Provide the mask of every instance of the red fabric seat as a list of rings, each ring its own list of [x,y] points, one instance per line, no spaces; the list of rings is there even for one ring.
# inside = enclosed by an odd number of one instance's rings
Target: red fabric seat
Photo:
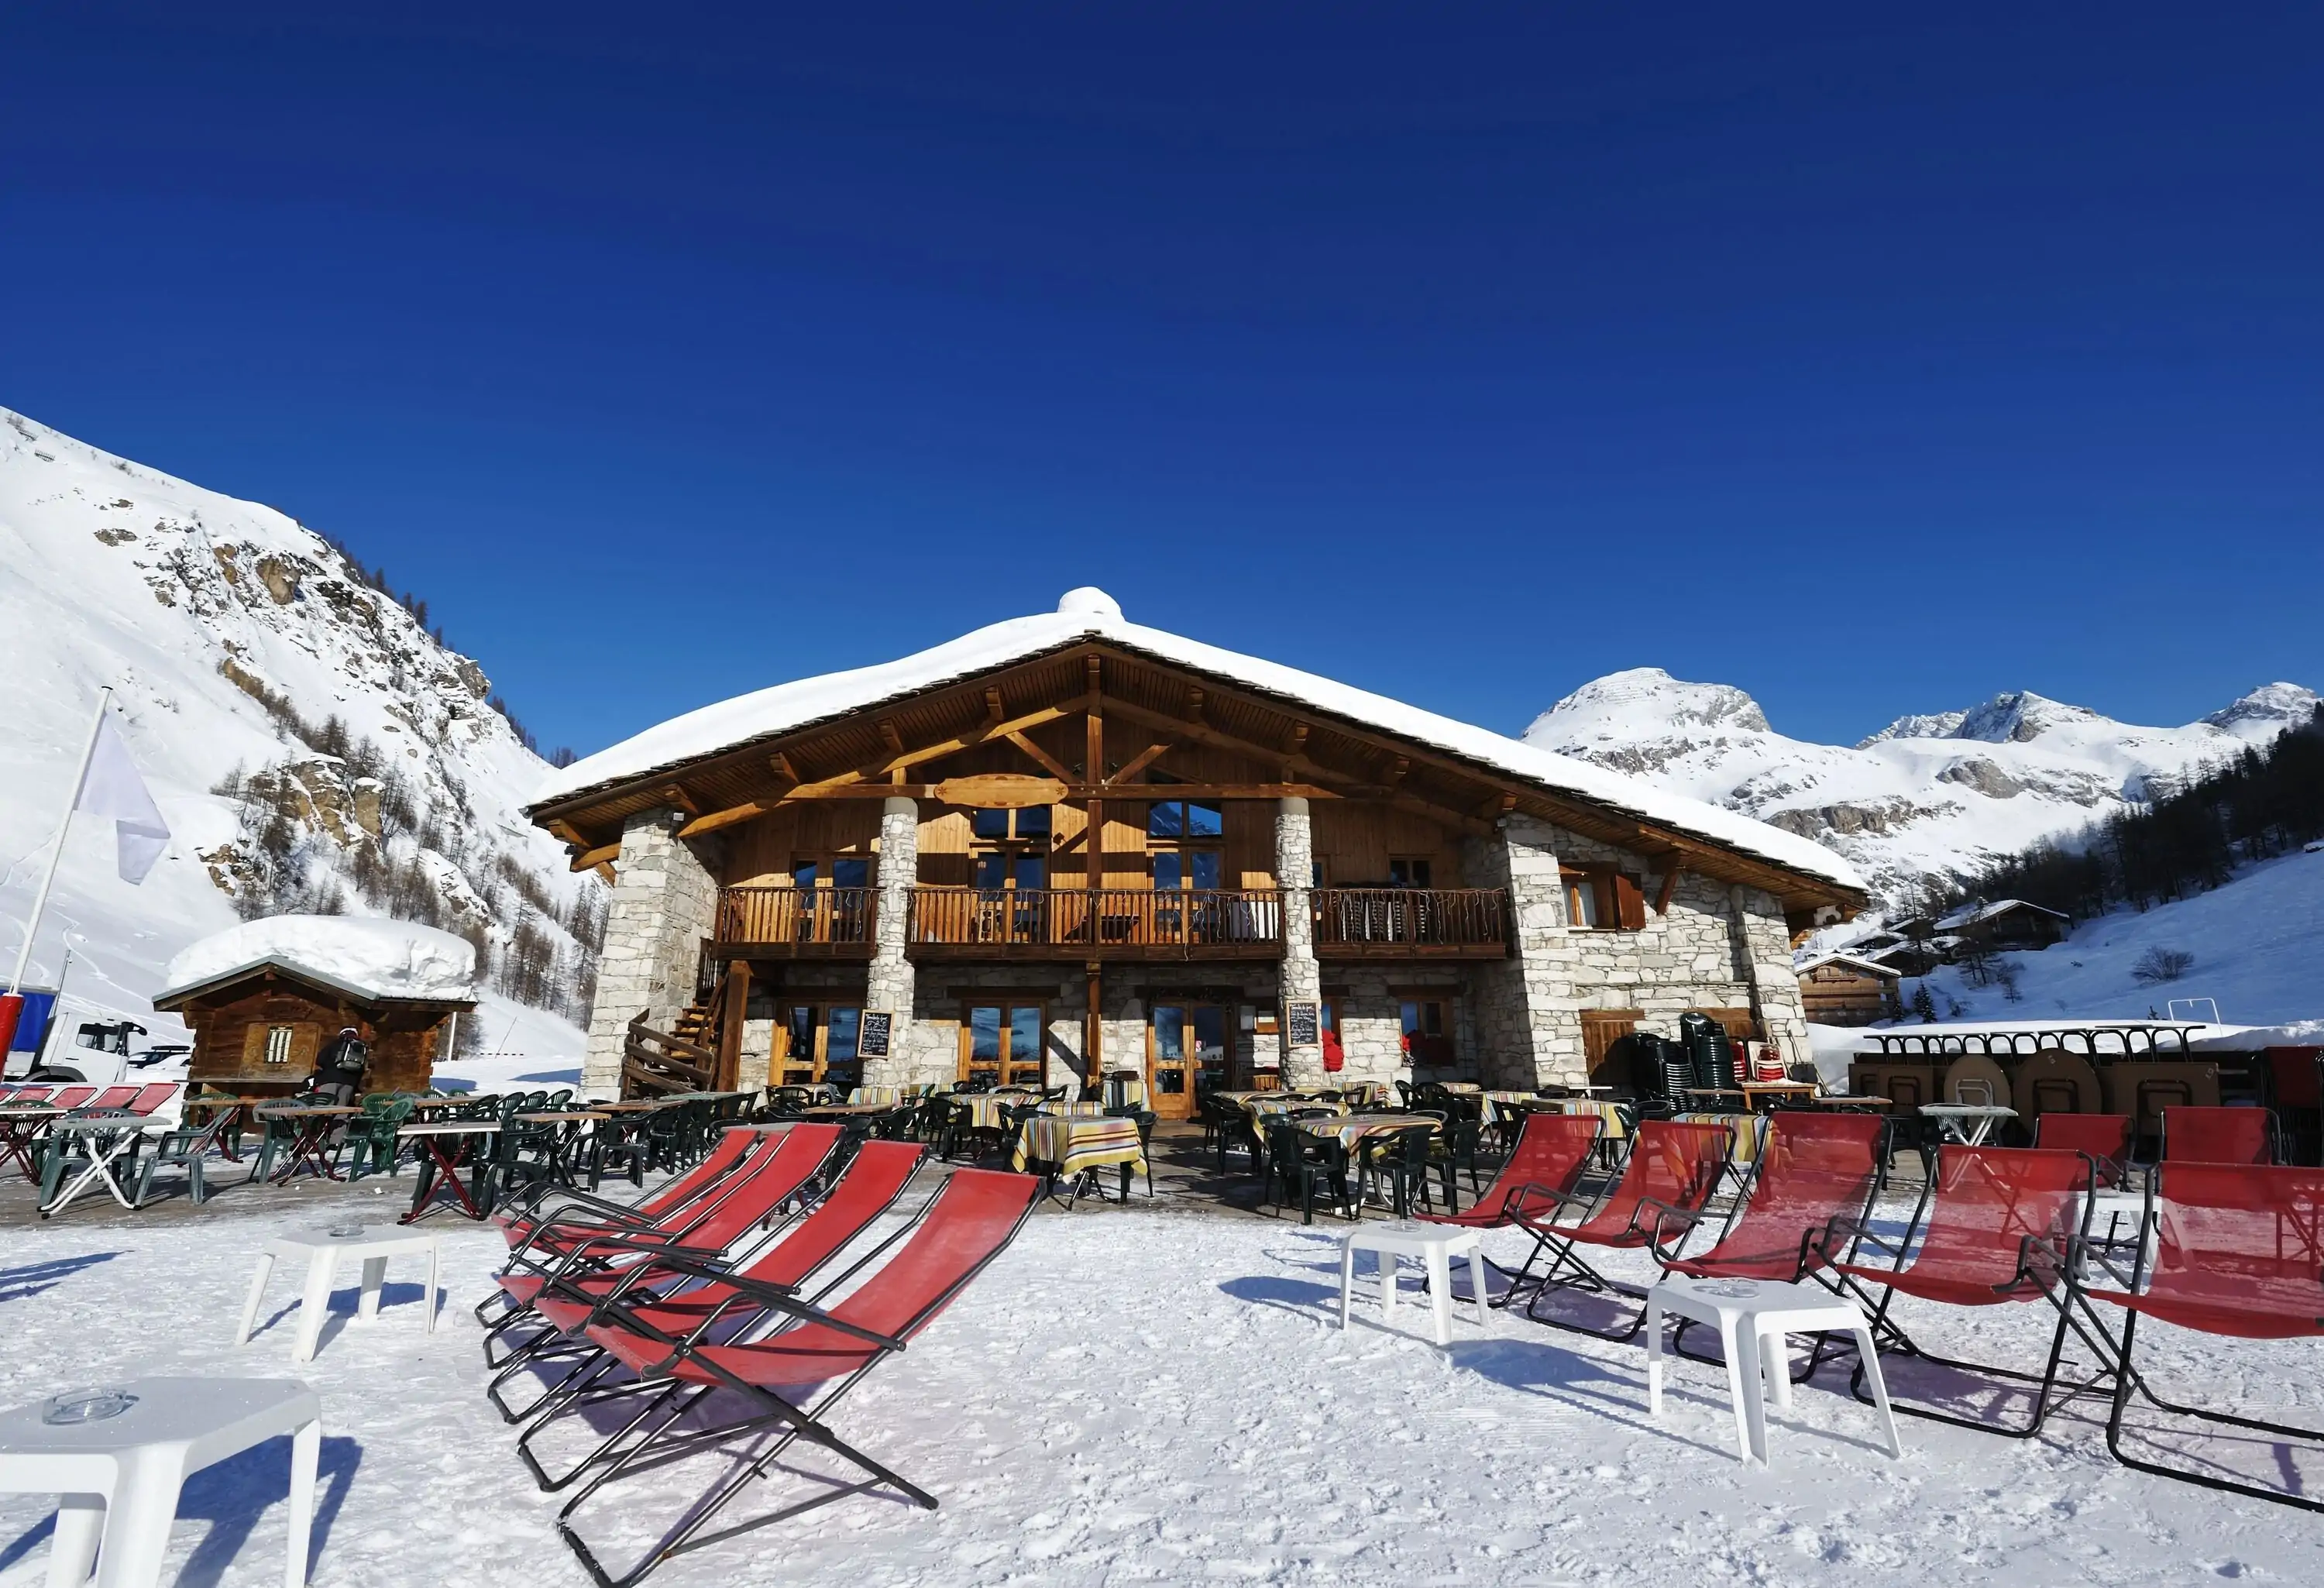
[[[1746,1204],[1712,1248],[1692,1258],[1674,1258],[1665,1262],[1665,1270],[1699,1277],[1748,1278],[1792,1283],[1811,1265],[1809,1238],[1830,1228],[1835,1220],[1860,1220],[1869,1202],[1881,1168],[1879,1149],[1886,1122],[1875,1116],[1792,1111],[1774,1115]]]
[[[896,1202],[917,1170],[927,1149],[918,1144],[885,1140],[866,1141],[833,1190],[769,1251],[742,1270],[742,1279],[764,1284],[797,1287]],[[669,1334],[684,1334],[741,1294],[733,1285],[713,1280],[665,1298],[625,1308],[631,1316]],[[567,1334],[580,1331],[595,1310],[595,1300],[612,1293],[632,1277],[625,1273],[589,1276],[538,1301],[537,1311]],[[564,1293],[570,1288],[585,1293],[586,1301]],[[642,1282],[654,1282],[650,1272]]]
[[[687,1205],[734,1168],[752,1148],[764,1144],[765,1138],[756,1131],[726,1131],[703,1161],[631,1206],[630,1214],[641,1221],[657,1221],[671,1211]],[[522,1243],[540,1221],[531,1214],[493,1215],[512,1249]]]
[[[1655,1225],[1655,1211],[1643,1205],[1651,1201],[1689,1213],[1700,1208],[1715,1191],[1732,1150],[1734,1134],[1727,1124],[1650,1121],[1640,1123],[1619,1182],[1584,1222],[1570,1226],[1535,1222],[1543,1205],[1521,1197],[1517,1220],[1526,1228],[1563,1240],[1615,1248],[1635,1248],[1647,1245]]]
[[[2272,1164],[2275,1159],[2273,1116],[2265,1109],[2245,1107],[2166,1107],[2162,1112],[2163,1159],[2167,1162],[2251,1165]]]
[[[2133,1121],[2129,1115],[2045,1112],[2036,1118],[2034,1140],[2035,1148],[2078,1151],[2089,1155],[2098,1165],[2098,1184],[2109,1187],[2119,1186],[2126,1170],[2133,1136]]]
[[[2089,1162],[2080,1151],[1946,1145],[1940,1152],[1933,1199],[1910,1267],[1890,1268],[1856,1263],[1834,1263],[1836,1271],[1930,1300],[1961,1306],[1982,1306],[2041,1298],[2049,1293],[2037,1268],[2028,1273],[2029,1239],[2039,1238],[2057,1255],[2064,1251],[2076,1197],[2091,1188]]]
[[[2292,1338],[2324,1334],[2324,1168],[2166,1161],[2157,1167],[2153,1202],[2158,1217],[2153,1264],[2137,1293],[2083,1286],[2082,1296],[2208,1334],[2246,1338]]]
[[[178,1083],[161,1083],[148,1085],[139,1087],[132,1100],[125,1105],[129,1111],[142,1116],[149,1116],[167,1103],[179,1089]]]
[[[1515,1202],[1519,1193],[1529,1186],[1545,1187],[1562,1194],[1572,1193],[1602,1131],[1602,1121],[1595,1114],[1572,1115],[1530,1111],[1514,1150],[1491,1186],[1469,1211],[1444,1214],[1421,1214],[1421,1221],[1483,1229],[1505,1227],[1515,1221]]]
[[[137,1094],[138,1088],[134,1085],[115,1085],[102,1089],[86,1106],[95,1109],[115,1110],[125,1108]]]
[[[64,1086],[47,1100],[52,1106],[61,1109],[70,1109],[84,1106],[98,1089],[91,1085]]]

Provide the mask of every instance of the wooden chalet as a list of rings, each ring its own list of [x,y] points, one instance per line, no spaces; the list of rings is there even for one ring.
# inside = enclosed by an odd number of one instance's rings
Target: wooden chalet
[[[897,663],[765,690],[679,718],[567,769],[529,813],[614,885],[585,1082],[595,1093],[812,1082],[877,1085],[975,1079],[1095,1085],[1105,1073],[1136,1072],[1165,1117],[1190,1112],[1198,1086],[1322,1081],[1323,1031],[1335,1031],[1351,1079],[1454,1072],[1525,1085],[1584,1069],[1584,1025],[1596,1046],[1696,1007],[1745,1010],[1772,1037],[1804,1043],[1788,947],[1792,926],[1858,909],[1863,894],[1845,863],[1794,836],[1348,687],[1130,623],[1101,592],[1075,591],[1053,614],[1006,623]]]
[[[1900,993],[1901,973],[1893,965],[1846,953],[1832,953],[1803,961],[1796,965],[1803,1011],[1810,1022],[1835,1026],[1866,1026],[1881,1020],[1900,1018],[1904,1011]]]

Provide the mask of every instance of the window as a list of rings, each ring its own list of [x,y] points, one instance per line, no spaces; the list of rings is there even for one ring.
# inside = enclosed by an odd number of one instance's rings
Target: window
[[[1563,879],[1566,897],[1568,925],[1574,928],[1595,929],[1601,927],[1606,912],[1600,907],[1599,880],[1590,874],[1567,871]]]
[[[1415,1036],[1441,1037],[1445,1034],[1445,1011],[1443,1001],[1434,999],[1406,999],[1400,1002],[1401,1034],[1407,1039]]]
[[[1044,806],[1013,809],[978,809],[972,812],[971,821],[973,835],[980,840],[1003,842],[1048,837],[1052,830],[1050,808]]]
[[[1223,816],[1221,805],[1200,801],[1172,800],[1153,802],[1149,807],[1147,827],[1148,836],[1157,838],[1188,839],[1217,838],[1223,836]]]
[[[266,1030],[263,1051],[264,1062],[270,1065],[283,1065],[289,1063],[294,1034],[294,1027],[287,1025],[270,1025]]]
[[[1451,1018],[1445,999],[1416,994],[1399,1000],[1400,1046],[1407,1062],[1421,1068],[1451,1068],[1456,1061],[1451,1036]]]
[[[782,1007],[779,1050],[771,1063],[772,1078],[777,1085],[829,1084],[846,1089],[861,1085],[861,1068],[857,1054],[862,1009],[853,1004],[793,1003]]]
[[[820,855],[795,857],[791,873],[793,887],[801,896],[796,902],[796,935],[799,941],[830,942],[863,940],[869,931],[868,892],[872,883],[872,861],[858,855]]]
[[[1431,860],[1422,857],[1391,857],[1389,863],[1389,884],[1393,888],[1426,890],[1433,886]]]
[[[1563,872],[1569,926],[1576,929],[1642,930],[1646,913],[1644,892],[1637,880],[1627,873],[1607,866],[1568,866]]]

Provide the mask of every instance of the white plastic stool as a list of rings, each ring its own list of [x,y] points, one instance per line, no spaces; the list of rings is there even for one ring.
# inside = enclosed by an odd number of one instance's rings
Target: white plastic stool
[[[352,1233],[326,1229],[268,1239],[263,1243],[233,1343],[247,1343],[275,1260],[307,1260],[308,1269],[293,1353],[294,1362],[311,1362],[328,1306],[336,1262],[340,1254],[352,1253],[363,1257],[358,1318],[375,1319],[388,1257],[398,1254],[425,1252],[429,1264],[424,1311],[425,1331],[433,1334],[440,1295],[438,1281],[439,1251],[438,1235],[395,1225],[346,1226]]]
[[[1784,1338],[1794,1333],[1846,1332],[1855,1336],[1891,1456],[1902,1456],[1901,1443],[1868,1322],[1853,1302],[1812,1284],[1670,1275],[1653,1287],[1646,1297],[1649,1415],[1661,1415],[1663,1371],[1662,1318],[1670,1311],[1717,1327],[1727,1368],[1740,1460],[1768,1462],[1764,1406],[1763,1362],[1778,1408],[1791,1406],[1791,1387]]]
[[[1467,1260],[1478,1325],[1486,1324],[1486,1298],[1480,1255],[1481,1233],[1472,1229],[1407,1220],[1360,1225],[1342,1238],[1340,1326],[1348,1327],[1356,1253],[1366,1251],[1376,1253],[1381,1288],[1382,1324],[1391,1321],[1396,1307],[1397,1260],[1406,1255],[1421,1258],[1426,1269],[1435,1344],[1449,1344],[1453,1296],[1450,1275],[1450,1259],[1458,1254]]]
[[[286,1588],[302,1588],[306,1578],[320,1440],[319,1399],[306,1384],[290,1380],[157,1378],[126,1381],[118,1390],[134,1400],[119,1413],[98,1420],[55,1425],[44,1421],[45,1403],[0,1414],[0,1492],[60,1494],[47,1579],[50,1588],[80,1588],[97,1561],[97,1588],[155,1588],[184,1478],[278,1435],[292,1436]]]

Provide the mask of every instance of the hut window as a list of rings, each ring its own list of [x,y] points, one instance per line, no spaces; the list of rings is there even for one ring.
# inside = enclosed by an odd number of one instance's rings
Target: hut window
[[[289,1063],[294,1035],[294,1028],[290,1025],[270,1025],[266,1030],[263,1049],[264,1062],[270,1065],[281,1065]]]

